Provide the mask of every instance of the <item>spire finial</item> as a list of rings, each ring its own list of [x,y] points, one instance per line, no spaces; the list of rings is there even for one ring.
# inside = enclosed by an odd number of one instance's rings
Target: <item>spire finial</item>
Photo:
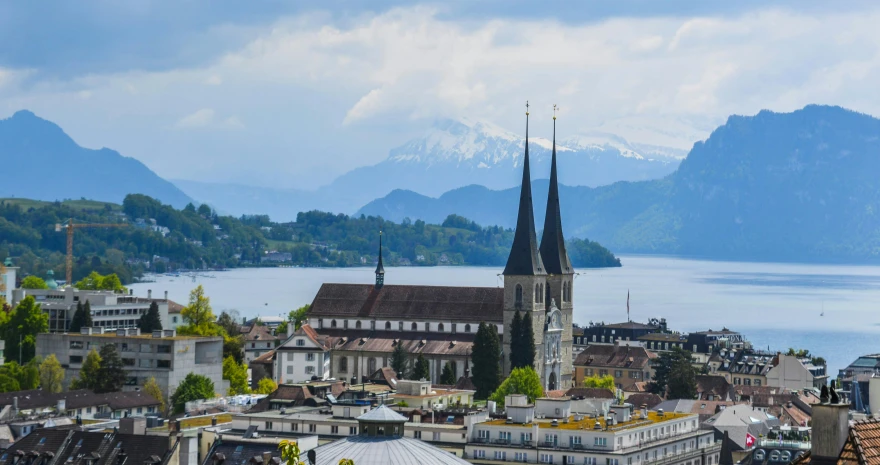
[[[527,100],[525,105],[526,107],[526,113],[525,113],[527,117],[529,114],[529,106],[530,106],[528,102],[528,100]]]
[[[557,112],[559,109],[557,105],[555,103],[553,106],[553,120],[555,121],[557,117]]]

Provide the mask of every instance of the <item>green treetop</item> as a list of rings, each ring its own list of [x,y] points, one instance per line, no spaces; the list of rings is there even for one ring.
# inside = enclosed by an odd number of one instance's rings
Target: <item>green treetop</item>
[[[37,276],[32,275],[24,278],[21,283],[21,288],[26,289],[48,289],[47,283],[41,278]]]
[[[99,354],[102,361],[98,370],[97,379],[94,385],[94,391],[97,393],[116,392],[120,391],[126,382],[127,376],[122,360],[119,353],[114,344],[106,344],[101,347]]]
[[[154,331],[161,330],[163,329],[160,316],[157,302],[153,301],[150,305],[148,311],[139,317],[138,326],[142,334],[150,334]]]
[[[530,366],[528,367],[516,368],[512,370],[510,376],[504,380],[495,392],[491,395],[490,400],[494,401],[500,406],[504,406],[505,400],[505,396],[512,394],[522,394],[528,396],[529,402],[533,402],[539,397],[543,396],[543,390],[540,378],[534,368]]]
[[[205,376],[189,373],[179,385],[171,398],[172,413],[184,413],[186,402],[203,399],[210,399],[215,397],[214,385],[212,381]]]
[[[448,360],[444,365],[441,375],[439,384],[444,385],[455,385],[457,381],[450,362]]]
[[[26,296],[14,309],[10,315],[0,311],[0,333],[6,342],[5,352],[13,361],[20,356],[22,364],[30,361],[35,355],[36,334],[48,331],[48,314],[42,311],[39,304],[37,304],[33,296]]]

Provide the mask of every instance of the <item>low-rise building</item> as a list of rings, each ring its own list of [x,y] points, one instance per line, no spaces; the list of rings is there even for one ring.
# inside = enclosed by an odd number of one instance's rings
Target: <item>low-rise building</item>
[[[276,383],[281,384],[286,384],[304,382],[314,379],[322,380],[330,377],[331,369],[331,355],[328,338],[320,335],[314,331],[310,325],[305,324],[293,333],[291,324],[291,335],[275,349],[274,364],[273,371]]]
[[[229,382],[222,379],[222,355],[223,337],[178,336],[174,330],[157,331],[147,335],[141,335],[138,329],[120,330],[105,333],[101,327],[83,328],[82,333],[42,333],[37,335],[36,354],[42,358],[54,353],[65,370],[65,385],[79,375],[83,362],[91,349],[100,350],[104,345],[111,344],[115,345],[121,356],[128,378],[123,389],[131,391],[140,390],[150,378],[155,378],[163,392],[170,397],[189,372],[205,376],[213,382],[217,392],[226,392]]]
[[[817,387],[827,384],[827,377],[824,365],[818,366],[813,364],[811,360],[783,354],[778,354],[772,361],[773,366],[766,372],[767,385],[793,390]]]
[[[535,405],[508,406],[504,418],[491,420],[473,425],[465,450],[465,459],[477,461],[512,461],[530,463],[636,465],[645,463],[669,465],[684,464],[718,464],[720,445],[714,441],[712,432],[700,429],[697,415],[636,410],[630,404],[614,406],[607,412],[599,412],[599,416],[578,414],[567,415],[565,405],[541,406],[542,399],[538,399]],[[538,411],[555,413],[538,415]]]
[[[406,407],[422,409],[441,409],[463,405],[467,406],[472,404],[475,391],[469,390],[462,390],[451,388],[442,388],[432,385],[430,381],[423,380],[419,381],[409,380],[396,380],[396,391],[393,397],[396,402],[400,403],[405,402]]]
[[[90,390],[85,389],[54,393],[40,389],[9,392],[0,394],[0,421],[12,419],[19,415],[42,414],[48,412],[57,415],[87,419],[113,418],[117,419],[133,415],[142,416],[151,413],[157,413],[160,406],[160,401],[142,391],[136,391],[104,393],[98,394]]]
[[[171,464],[190,465],[186,458],[191,454],[197,454],[197,445],[195,441],[173,435],[148,435],[141,431],[126,433],[114,431],[108,432],[93,432],[54,428],[39,428],[14,443],[13,450],[3,454],[1,462],[5,465],[14,465],[24,463],[47,465],[116,465],[127,464],[150,465],[166,465]],[[124,431],[121,424],[119,431]]]
[[[618,341],[634,341],[645,335],[656,333],[662,333],[667,331],[667,326],[665,318],[658,320],[652,321],[647,324],[630,321],[619,323],[608,324],[602,323],[591,324],[583,328],[581,333],[575,343],[579,345],[606,344],[612,344]]]
[[[273,350],[278,345],[279,339],[274,333],[273,329],[267,326],[255,324],[247,328],[244,334],[244,363],[249,363],[262,355]]]
[[[650,361],[658,356],[647,350],[637,342],[631,341],[618,341],[613,345],[591,345],[579,354],[574,362],[576,386],[582,385],[584,378],[595,376],[612,376],[618,388],[626,390],[635,383],[650,380],[654,374]]]

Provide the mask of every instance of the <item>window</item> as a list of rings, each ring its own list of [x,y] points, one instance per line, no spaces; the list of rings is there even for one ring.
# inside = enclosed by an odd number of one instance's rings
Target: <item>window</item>
[[[496,451],[495,450],[494,455],[495,460],[506,460],[506,451]]]
[[[313,366],[306,366],[305,369],[305,373],[308,374],[314,374],[315,372],[315,367]]]
[[[138,366],[142,368],[150,368],[152,360],[148,359],[139,359],[138,362]]]
[[[607,438],[601,437],[602,438],[598,437],[594,438],[594,445],[597,446],[603,447],[607,446]]]
[[[490,432],[486,430],[479,430],[478,433],[478,437],[481,439],[489,439],[490,435]]]
[[[636,371],[630,371],[629,373],[629,377],[632,379],[639,379],[640,377],[640,372]]]
[[[377,367],[376,359],[374,358],[369,358],[368,363],[368,371],[369,371],[368,375],[371,375],[376,371]]]
[[[169,369],[171,368],[170,364],[170,360],[157,360],[157,368],[164,368]]]
[[[348,320],[344,320],[343,325],[344,323],[344,329],[348,329],[349,324]]]
[[[136,413],[140,414],[144,412],[141,411],[144,410],[140,407],[138,407]]]
[[[421,439],[422,436],[421,431],[414,431],[413,436],[416,439]]]
[[[504,441],[508,441],[508,443],[511,439],[511,433],[509,432],[505,432],[501,431],[503,432],[499,432],[499,439],[503,440]]]
[[[515,461],[520,462],[527,462],[528,460],[527,453],[523,452],[516,452],[515,455]],[[574,462],[569,462],[572,463]]]
[[[430,323],[428,322],[426,322],[424,327],[426,332],[430,332]]]
[[[540,455],[540,463],[545,463],[552,464],[553,462],[553,455],[551,454],[547,454],[543,453],[541,454]]]
[[[439,432],[433,432],[432,436],[432,440],[435,441],[440,441],[441,437]]]
[[[71,365],[72,364],[78,364],[82,363],[83,359],[83,357],[81,356],[71,356],[69,357]]]
[[[474,457],[477,458],[485,458],[485,450],[474,450]]]
[[[597,465],[597,458],[595,457],[585,457],[584,460],[584,465]]]
[[[338,434],[338,426],[331,426],[331,433],[334,434]]]
[[[305,345],[305,340],[301,338],[297,338],[295,344],[297,345],[295,346],[301,347]]]
[[[465,333],[470,333],[471,331],[471,326],[470,324],[466,324],[465,327]]]
[[[606,458],[606,465],[619,465],[619,463],[618,459],[608,458]]]
[[[176,316],[172,317],[173,324],[174,323],[178,323],[178,318],[179,317]]]
[[[265,429],[267,430],[271,430],[273,427],[273,423],[269,421],[265,422]]]
[[[340,357],[339,360],[339,372],[345,373],[347,372],[348,364],[348,358],[346,357]]]
[[[398,325],[398,329],[399,331],[403,331],[404,329],[404,324],[401,320]]]
[[[361,326],[361,322],[359,319],[357,322],[356,320],[355,328],[357,329],[361,329],[362,325]]]
[[[125,384],[129,386],[135,386],[138,384],[138,380],[137,377],[132,377],[127,377],[126,380]]]
[[[331,321],[331,328],[336,328],[337,326],[336,320],[334,319],[332,320]]]
[[[438,326],[438,330],[439,332],[443,332],[444,330],[444,325],[443,323],[439,323]]]
[[[534,298],[536,303],[540,303],[542,295],[541,288],[540,284],[536,284],[535,287],[535,296]]]
[[[780,452],[777,450],[773,450],[770,454],[768,459],[772,462],[778,462],[780,459]]]
[[[413,322],[411,326],[411,330],[413,331],[417,331],[417,323]]]
[[[755,379],[754,381],[754,385],[757,386],[761,386],[761,380],[759,379]]]
[[[255,343],[252,343],[251,346],[251,348],[255,348]]]
[[[451,326],[451,331],[452,333],[456,333],[457,327],[456,323],[452,323]]]
[[[623,376],[623,374],[622,370],[615,370],[614,372],[614,376],[615,378],[619,378]]]
[[[171,346],[167,344],[161,344],[157,346],[157,353],[171,353]]]
[[[309,361],[314,361],[315,359],[315,354],[313,353],[310,353],[306,354],[306,360]]]
[[[312,433],[316,432],[316,425],[314,424],[309,424],[309,432]]]
[[[357,432],[357,428],[355,427],[350,427],[349,430],[349,434],[351,435],[355,435]]]
[[[391,322],[389,321],[385,323],[385,330],[391,330]]]
[[[288,375],[292,375],[293,373],[293,367],[292,365],[288,365],[286,370]]]
[[[70,341],[70,349],[82,349],[83,347],[83,342],[81,341]]]
[[[515,304],[517,307],[521,307],[523,303],[523,289],[521,285],[517,284],[515,288]]]

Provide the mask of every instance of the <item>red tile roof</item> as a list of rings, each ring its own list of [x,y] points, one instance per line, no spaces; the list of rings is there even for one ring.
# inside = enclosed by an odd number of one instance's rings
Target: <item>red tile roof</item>
[[[619,345],[593,345],[588,347],[578,355],[574,362],[574,366],[591,367],[625,368],[628,369],[643,369],[648,366],[650,359],[656,358],[656,354],[653,353],[640,346]]]

